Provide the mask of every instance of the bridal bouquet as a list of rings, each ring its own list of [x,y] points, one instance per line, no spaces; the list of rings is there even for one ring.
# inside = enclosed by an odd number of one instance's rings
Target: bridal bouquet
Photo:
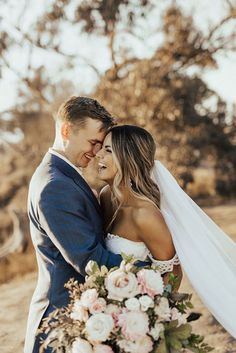
[[[141,269],[134,266],[134,259],[123,255],[124,259],[119,267],[109,270],[103,265],[100,269],[95,262],[90,261],[86,269],[87,275],[84,285],[72,279],[65,285],[68,289],[71,300],[67,307],[58,309],[53,312],[44,320],[40,332],[47,333],[47,338],[41,346],[41,353],[48,346],[52,347],[54,352],[79,353],[174,353],[182,352],[187,349],[200,353],[208,352],[213,349],[203,342],[203,337],[192,333],[192,327],[187,321],[187,314],[188,308],[192,308],[191,295],[174,292],[176,280],[175,276],[170,275],[168,284],[164,286],[163,280],[157,267],[153,265]]]

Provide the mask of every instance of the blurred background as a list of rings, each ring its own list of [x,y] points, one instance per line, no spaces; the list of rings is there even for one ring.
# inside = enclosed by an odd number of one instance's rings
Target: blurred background
[[[22,302],[24,312],[21,316],[20,333],[13,351],[22,343],[28,302],[34,286],[36,265],[29,234],[26,206],[28,185],[33,172],[54,139],[53,116],[61,103],[71,95],[88,95],[97,99],[122,123],[137,124],[146,128],[152,133],[158,143],[157,156],[172,172],[189,195],[202,206],[206,207],[207,212],[235,239],[236,185],[236,0],[175,0],[40,0],[0,0],[0,147],[1,159],[0,178],[0,281],[4,295],[0,299],[3,304],[11,289],[18,296],[25,273],[33,273],[33,277],[27,277],[30,283]],[[12,349],[3,344],[10,340],[6,332],[0,335],[0,340],[7,353]],[[90,180],[94,187],[98,186],[94,177],[89,175]],[[16,330],[10,319],[9,327]],[[13,303],[6,302],[6,308]],[[8,287],[15,279],[14,286]],[[228,353],[236,352],[228,349]]]

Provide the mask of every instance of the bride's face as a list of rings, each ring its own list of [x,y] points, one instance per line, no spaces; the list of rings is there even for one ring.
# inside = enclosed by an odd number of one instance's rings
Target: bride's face
[[[114,179],[117,172],[117,168],[114,161],[113,156],[111,140],[111,133],[109,133],[106,137],[103,143],[102,149],[97,153],[97,157],[99,158],[99,162],[98,164],[99,168],[98,170],[99,178],[104,181],[110,184],[112,184]]]

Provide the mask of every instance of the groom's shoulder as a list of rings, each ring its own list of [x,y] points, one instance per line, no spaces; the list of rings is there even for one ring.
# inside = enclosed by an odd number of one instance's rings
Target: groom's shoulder
[[[34,173],[31,179],[30,184],[30,191],[34,191],[37,190],[37,193],[44,194],[49,192],[60,193],[62,192],[67,193],[72,189],[74,193],[75,186],[73,180],[61,172],[61,171],[50,164],[42,162],[37,168]]]

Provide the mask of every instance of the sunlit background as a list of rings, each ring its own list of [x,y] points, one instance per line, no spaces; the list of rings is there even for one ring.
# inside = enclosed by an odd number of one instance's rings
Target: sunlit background
[[[184,189],[202,206],[207,207],[208,213],[235,238],[236,150],[236,0],[175,0],[96,0],[92,1],[66,0],[0,0],[0,62],[1,66],[0,95],[0,149],[1,153],[0,216],[0,283],[10,283],[0,300],[9,307],[6,293],[18,294],[22,276],[29,273],[29,287],[24,291],[22,286],[22,312],[15,311],[17,318],[21,317],[18,328],[9,321],[8,333],[0,337],[0,343],[6,353],[21,351],[24,338],[24,328],[29,299],[34,285],[36,267],[29,233],[26,206],[28,186],[32,173],[53,141],[54,135],[53,115],[61,103],[71,95],[88,95],[96,98],[122,123],[138,124],[148,129],[158,142],[157,156],[174,174]],[[92,165],[86,174],[93,187],[99,187]],[[224,334],[220,339],[226,350],[217,350],[222,353],[230,349],[230,342]],[[10,346],[9,342],[10,328],[19,334]]]

